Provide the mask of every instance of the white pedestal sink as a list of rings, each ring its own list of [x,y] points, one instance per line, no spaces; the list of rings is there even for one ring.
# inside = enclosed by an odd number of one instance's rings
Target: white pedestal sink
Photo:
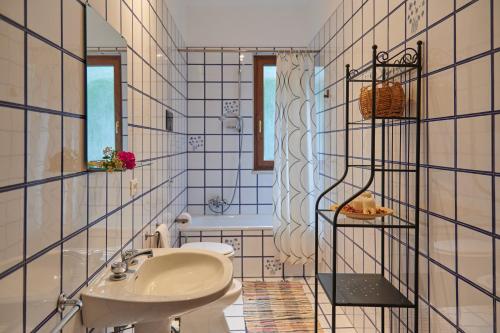
[[[222,255],[205,251],[186,249],[154,249],[152,258],[147,259],[141,258],[138,265],[130,267],[137,272],[127,274],[127,278],[122,281],[113,281],[109,278],[111,274],[110,270],[81,292],[83,304],[82,315],[84,325],[90,328],[100,328],[121,326],[135,324],[135,333],[170,333],[170,319],[196,308],[212,302],[223,296],[231,286],[233,270],[231,261]]]

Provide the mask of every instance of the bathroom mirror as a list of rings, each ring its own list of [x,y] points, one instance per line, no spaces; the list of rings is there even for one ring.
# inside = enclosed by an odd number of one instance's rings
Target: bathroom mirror
[[[91,7],[87,4],[86,11],[86,64],[87,128],[87,161],[90,169],[94,162],[103,159],[103,150],[107,147],[117,151],[127,151],[127,112],[126,108],[127,76],[127,41]]]

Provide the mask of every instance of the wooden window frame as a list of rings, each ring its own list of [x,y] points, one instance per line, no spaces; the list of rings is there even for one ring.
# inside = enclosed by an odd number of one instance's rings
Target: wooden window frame
[[[115,150],[120,151],[123,149],[122,134],[122,97],[121,90],[122,92],[121,71],[121,55],[99,55],[97,56],[87,56],[87,67],[109,66],[113,66],[114,70],[114,82],[115,116]]]
[[[264,133],[263,129],[264,113],[264,66],[269,65],[276,66],[276,56],[260,56],[256,55],[254,58],[254,170],[259,171],[274,170],[274,161],[268,161],[264,160]]]

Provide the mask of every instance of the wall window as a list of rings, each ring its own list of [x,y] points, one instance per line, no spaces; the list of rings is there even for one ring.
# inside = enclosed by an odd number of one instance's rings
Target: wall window
[[[274,145],[275,113],[276,85],[276,56],[255,56],[254,59],[254,170],[272,170],[274,166]]]
[[[103,156],[103,150],[106,146],[116,150],[122,150],[121,123],[121,80],[120,76],[121,61],[120,56],[88,56],[87,62],[87,160],[92,161],[101,160]]]

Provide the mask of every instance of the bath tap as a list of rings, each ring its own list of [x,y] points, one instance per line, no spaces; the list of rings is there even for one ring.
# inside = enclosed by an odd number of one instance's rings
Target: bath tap
[[[226,206],[229,205],[227,201],[223,198],[221,198],[218,196],[214,198],[211,198],[208,202],[209,207],[212,207],[216,209],[222,209]]]

